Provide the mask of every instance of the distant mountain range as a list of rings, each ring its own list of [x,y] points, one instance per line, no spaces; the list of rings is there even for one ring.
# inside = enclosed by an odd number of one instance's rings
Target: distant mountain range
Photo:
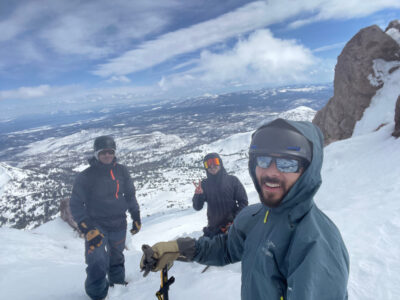
[[[203,176],[203,172],[200,162],[206,145],[229,137],[235,134],[253,131],[262,123],[275,118],[279,115],[292,119],[312,120],[315,113],[324,106],[333,93],[332,85],[277,88],[238,92],[220,95],[212,95],[176,101],[153,103],[148,105],[119,107],[117,109],[25,118],[0,123],[0,226],[4,225],[17,228],[32,228],[54,218],[58,212],[60,200],[70,196],[73,181],[76,174],[87,166],[87,160],[92,154],[92,144],[95,137],[104,134],[111,134],[117,139],[117,155],[120,161],[127,165],[134,179],[139,198],[151,202],[152,192],[162,190],[168,192],[175,191],[180,185],[189,183],[191,179]],[[184,208],[176,203],[169,203],[169,208]],[[247,145],[237,150],[244,156]],[[172,176],[170,171],[176,171],[180,175]]]

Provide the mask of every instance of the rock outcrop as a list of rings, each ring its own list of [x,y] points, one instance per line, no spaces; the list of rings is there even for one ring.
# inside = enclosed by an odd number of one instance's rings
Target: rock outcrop
[[[395,128],[393,133],[392,134],[393,136],[397,138],[400,137],[400,94],[398,98],[397,98],[395,110]]]
[[[65,198],[61,200],[60,205],[60,215],[61,219],[67,223],[69,225],[75,230],[78,232],[80,232],[77,224],[74,220],[72,216],[69,204],[70,203],[70,199],[69,198]]]
[[[398,29],[396,30],[400,31],[400,21],[398,20],[394,20],[392,21],[391,21],[385,30],[385,32],[388,32],[391,28]]]
[[[384,32],[378,26],[374,25],[359,31],[345,46],[341,54],[339,55],[337,64],[335,68],[334,87],[334,95],[323,109],[317,112],[313,122],[321,128],[325,138],[325,145],[334,141],[344,139],[351,137],[356,122],[362,118],[364,110],[368,107],[376,91],[381,88],[383,83],[379,82],[372,83],[369,78],[370,74],[374,74],[373,67],[373,61],[376,59],[382,59],[386,61],[396,61],[400,60],[400,46],[393,38]],[[392,22],[392,28],[398,25],[398,22]]]

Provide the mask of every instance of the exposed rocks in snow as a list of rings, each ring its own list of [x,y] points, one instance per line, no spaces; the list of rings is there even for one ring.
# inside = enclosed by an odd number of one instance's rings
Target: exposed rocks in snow
[[[67,223],[69,225],[75,230],[79,233],[79,229],[77,224],[73,219],[70,208],[69,204],[70,202],[70,198],[65,198],[61,200],[60,205],[60,215],[61,219]]]
[[[395,129],[392,135],[397,138],[400,137],[400,94],[397,99],[395,111]]]
[[[359,31],[345,46],[339,57],[335,70],[334,85],[334,95],[323,109],[317,112],[313,122],[320,127],[325,137],[325,143],[328,144],[334,141],[348,138],[352,135],[355,124],[362,118],[364,111],[370,104],[372,98],[375,94],[383,85],[383,81],[375,74],[374,67],[374,62],[380,60],[387,62],[400,61],[400,46],[390,35],[385,33],[378,26],[374,25]],[[389,29],[397,30],[398,22],[394,22]],[[395,69],[389,71],[394,73]]]
[[[400,30],[396,28],[391,28],[387,30],[386,33],[392,38],[400,45]]]

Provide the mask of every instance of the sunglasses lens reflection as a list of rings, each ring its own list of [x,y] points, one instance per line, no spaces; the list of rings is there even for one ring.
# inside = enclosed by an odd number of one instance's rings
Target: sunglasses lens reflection
[[[270,167],[271,163],[275,160],[276,167],[280,172],[287,173],[294,173],[299,171],[300,167],[300,163],[298,160],[289,158],[280,158],[268,156],[259,156],[256,161],[258,166],[265,169]]]

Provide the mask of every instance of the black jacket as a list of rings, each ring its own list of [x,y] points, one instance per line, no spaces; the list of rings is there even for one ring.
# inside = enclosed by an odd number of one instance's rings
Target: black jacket
[[[237,177],[228,174],[222,165],[220,170],[215,176],[207,172],[208,179],[202,180],[201,185],[203,190],[203,194],[194,194],[192,201],[194,210],[200,210],[203,208],[204,202],[207,202],[207,207],[208,227],[215,228],[225,227],[230,221],[231,223],[239,211],[248,205],[248,200],[246,192],[243,186]]]
[[[77,175],[73,187],[70,205],[72,215],[74,219],[78,224],[85,219],[99,225],[103,228],[110,231],[117,231],[126,228],[126,212],[128,209],[134,221],[140,221],[140,212],[138,203],[135,194],[135,188],[132,180],[126,167],[117,163],[115,159],[112,164],[108,165],[103,164],[93,157],[89,160],[90,166],[86,169]]]

